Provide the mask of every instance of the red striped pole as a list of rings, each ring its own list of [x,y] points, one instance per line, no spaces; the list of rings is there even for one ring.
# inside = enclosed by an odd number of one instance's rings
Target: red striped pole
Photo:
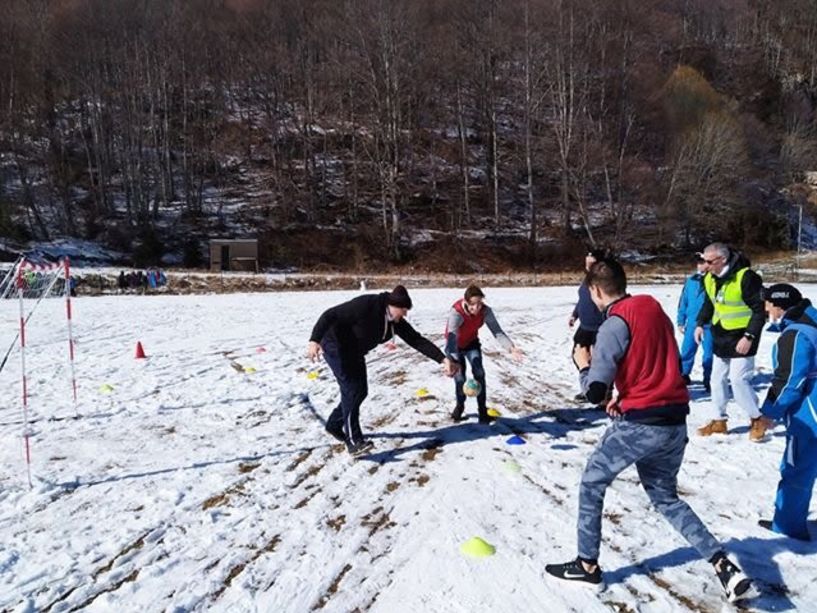
[[[63,261],[64,272],[65,276],[65,288],[66,310],[69,351],[69,359],[73,396],[75,412],[78,417],[79,414],[77,404],[77,389],[75,373],[74,358],[74,345],[72,329],[72,316],[71,295],[70,286],[71,282],[70,275],[70,259],[66,256]]]
[[[22,377],[22,399],[24,415],[24,437],[28,482],[30,487],[33,487],[31,476],[30,431],[27,396],[27,385],[25,355],[25,322],[23,296],[24,292],[23,277],[23,271],[25,260],[23,260],[18,271],[18,275],[17,282],[20,314],[20,338]]]

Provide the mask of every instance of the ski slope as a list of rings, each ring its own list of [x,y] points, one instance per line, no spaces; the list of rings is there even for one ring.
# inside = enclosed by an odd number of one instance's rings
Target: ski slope
[[[74,318],[79,402],[75,416],[68,378],[63,304],[58,299],[43,303],[29,325],[27,357],[32,423],[32,489],[28,486],[23,453],[18,350],[13,352],[0,380],[0,611],[440,611],[721,611],[725,605],[713,570],[653,511],[631,468],[607,492],[601,562],[609,588],[598,596],[544,579],[544,564],[574,558],[577,490],[584,462],[608,422],[602,413],[573,405],[577,385],[567,324],[576,288],[485,289],[504,331],[528,354],[522,364],[515,363],[483,329],[489,405],[503,414],[497,425],[478,426],[474,401],[469,399],[467,423],[450,423],[454,386],[437,365],[399,341],[394,351],[381,346],[368,355],[370,392],[360,416],[377,447],[371,457],[354,462],[323,430],[322,422],[337,402],[337,387],[326,364],[311,365],[303,355],[312,325],[325,308],[357,295],[357,291],[203,296],[116,296],[74,299]],[[758,528],[757,519],[771,516],[784,440],[781,426],[762,445],[748,442],[746,416],[732,406],[731,436],[703,439],[692,435],[678,483],[685,498],[764,592],[746,606],[757,611],[812,610],[817,599],[817,543],[801,543]],[[410,289],[415,305],[409,320],[440,345],[448,309],[462,289]],[[16,332],[17,302],[0,303],[0,347],[4,352]],[[479,559],[463,557],[458,546],[475,535],[496,546],[496,555]],[[689,424],[691,431],[714,413],[701,386],[696,386]],[[757,389],[768,386],[772,334],[763,335],[758,361]],[[673,319],[680,287],[631,287],[659,298]],[[141,341],[149,358],[134,360],[135,342]],[[527,440],[524,446],[505,443],[515,433]]]

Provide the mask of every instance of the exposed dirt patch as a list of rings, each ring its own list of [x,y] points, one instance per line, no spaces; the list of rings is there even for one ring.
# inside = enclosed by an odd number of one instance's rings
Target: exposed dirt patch
[[[606,512],[605,511],[604,516],[606,518],[616,525],[620,525],[622,516],[619,514],[610,512]]]
[[[680,594],[673,589],[669,583],[654,574],[650,573],[649,577],[653,582],[656,585],[661,588],[687,609],[691,611],[695,611],[699,613],[706,613],[710,610],[701,604],[694,601],[688,597]]]
[[[302,463],[309,458],[312,452],[311,448],[302,452],[286,467],[285,471],[290,472],[294,470]]]
[[[396,526],[396,522],[391,521],[389,513],[384,511],[382,507],[378,507],[370,513],[364,516],[361,522],[361,525],[369,528],[368,536],[370,537],[380,530],[385,528],[387,529]]]
[[[292,509],[300,509],[306,506],[313,497],[322,490],[318,489],[312,493],[308,496],[297,503]]]
[[[144,546],[144,539],[146,535],[142,535],[135,541],[125,547],[116,555],[110,559],[108,563],[93,573],[92,578],[97,579],[102,574],[109,571],[113,566],[116,560],[135,550],[140,549]]]
[[[341,515],[335,518],[327,520],[327,525],[337,532],[338,532],[345,523],[346,519],[345,515]]]
[[[236,495],[244,495],[244,483],[239,483],[220,493],[212,496],[203,502],[202,506],[202,510],[207,510],[214,507],[221,506],[225,506],[229,505],[231,496]]]
[[[313,611],[323,608],[338,590],[340,584],[344,577],[352,568],[351,564],[346,564],[342,570],[336,576],[325,593],[312,608]]]
[[[240,463],[238,468],[239,472],[243,474],[251,472],[258,468],[260,465],[260,463]]]
[[[401,485],[397,482],[391,482],[386,485],[386,491],[390,493],[391,493],[397,490],[400,486]]]
[[[281,539],[280,534],[276,534],[264,545],[255,551],[252,556],[230,568],[225,578],[221,587],[213,594],[212,599],[217,600],[231,584],[236,577],[251,563],[258,559],[262,554],[266,553],[273,552]]]
[[[434,461],[436,457],[442,450],[443,441],[440,439],[432,439],[428,444],[426,450],[422,453],[421,457],[424,461],[429,462]]]

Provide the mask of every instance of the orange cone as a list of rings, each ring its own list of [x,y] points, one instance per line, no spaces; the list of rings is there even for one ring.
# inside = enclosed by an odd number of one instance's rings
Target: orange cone
[[[142,342],[137,342],[135,357],[137,359],[145,359],[146,357],[143,347],[141,343]]]

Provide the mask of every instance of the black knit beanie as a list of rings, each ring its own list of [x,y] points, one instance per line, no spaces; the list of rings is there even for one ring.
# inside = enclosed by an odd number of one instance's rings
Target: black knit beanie
[[[388,294],[387,301],[389,305],[410,309],[412,308],[412,301],[406,289],[403,285],[398,285]]]

